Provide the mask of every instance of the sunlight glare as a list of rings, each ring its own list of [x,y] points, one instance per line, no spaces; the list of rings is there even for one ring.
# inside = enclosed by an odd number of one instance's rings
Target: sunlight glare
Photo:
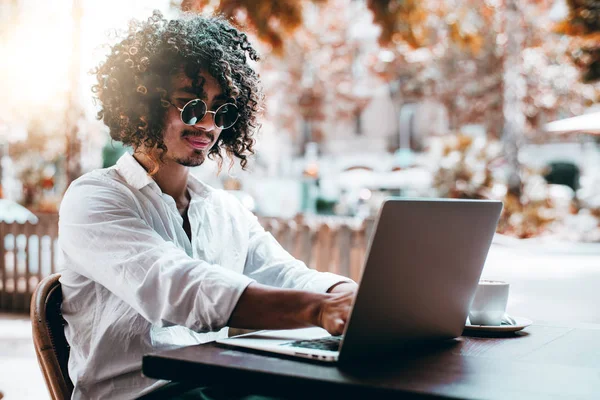
[[[69,63],[71,58],[72,38],[72,25],[70,15],[70,7],[61,7],[60,2],[53,2],[52,7],[32,7],[18,16],[18,23],[14,24],[4,37],[2,45],[4,54],[3,61],[0,65],[0,89],[4,94],[1,106],[0,117],[7,121],[14,121],[30,118],[33,110],[37,113],[51,113],[62,109],[65,95],[69,89]]]

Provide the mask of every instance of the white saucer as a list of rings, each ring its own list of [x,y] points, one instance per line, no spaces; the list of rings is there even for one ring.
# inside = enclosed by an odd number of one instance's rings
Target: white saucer
[[[464,330],[472,331],[495,332],[516,332],[521,330],[531,325],[534,322],[529,319],[523,317],[519,317],[513,316],[515,323],[513,324],[508,324],[503,321],[503,324],[498,326],[482,325],[473,325],[468,322],[465,325]]]

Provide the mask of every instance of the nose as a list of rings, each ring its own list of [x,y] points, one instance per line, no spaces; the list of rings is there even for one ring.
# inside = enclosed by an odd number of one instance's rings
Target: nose
[[[208,132],[213,130],[217,128],[214,122],[214,118],[212,116],[210,112],[207,112],[202,119],[195,124],[194,123],[194,127]]]

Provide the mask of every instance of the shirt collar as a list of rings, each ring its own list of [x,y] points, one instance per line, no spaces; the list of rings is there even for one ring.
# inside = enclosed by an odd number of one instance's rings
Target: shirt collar
[[[128,184],[138,190],[139,190],[155,181],[149,176],[147,172],[132,155],[127,152],[119,158],[116,164],[116,169],[123,177]]]
[[[145,186],[153,184],[157,187],[156,183],[136,159],[130,153],[125,153],[118,160],[115,167],[129,185],[140,191]],[[200,196],[201,197],[206,197],[209,191],[208,187],[192,174],[188,174],[188,187],[192,193]]]
[[[194,194],[200,197],[205,198],[209,195],[210,190],[208,186],[202,182],[190,172],[188,176],[188,187],[193,197]]]

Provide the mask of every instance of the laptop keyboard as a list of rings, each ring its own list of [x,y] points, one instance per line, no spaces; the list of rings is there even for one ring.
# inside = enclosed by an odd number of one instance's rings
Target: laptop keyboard
[[[340,347],[343,336],[332,336],[330,337],[322,338],[306,340],[299,340],[282,344],[284,346],[296,347],[323,350],[334,351],[338,351]]]

